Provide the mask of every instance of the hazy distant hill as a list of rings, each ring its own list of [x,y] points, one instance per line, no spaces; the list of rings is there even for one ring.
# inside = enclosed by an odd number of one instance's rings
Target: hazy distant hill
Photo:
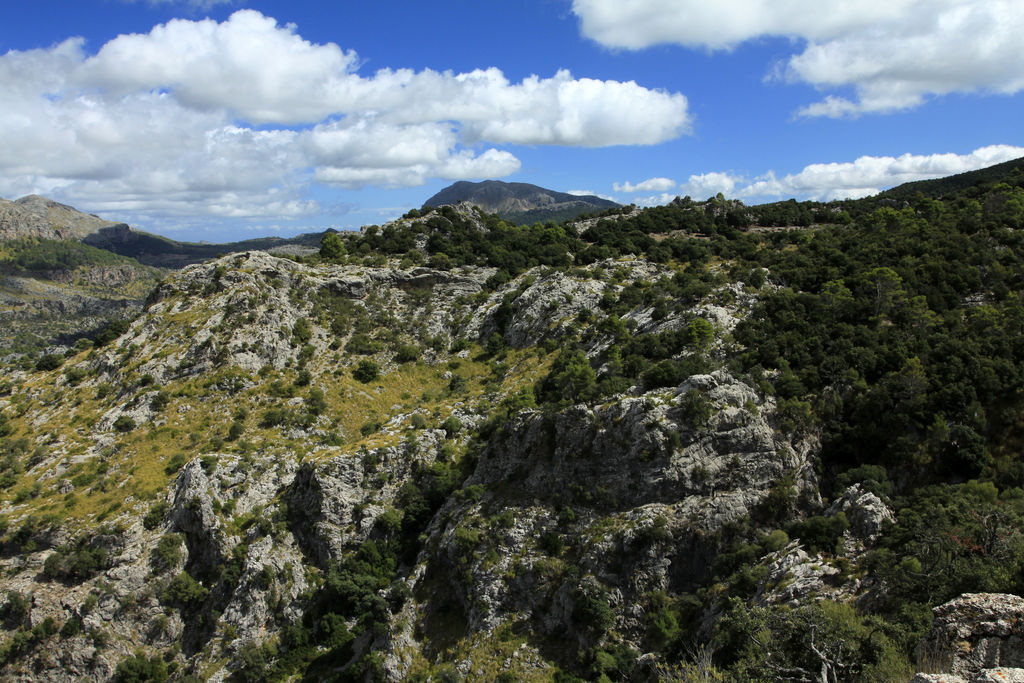
[[[537,222],[570,220],[583,214],[621,206],[615,202],[591,195],[579,196],[547,189],[527,183],[511,183],[490,180],[475,183],[464,181],[457,182],[437,193],[424,203],[424,207],[437,207],[462,201],[478,206],[487,212],[497,214],[507,220],[521,224],[530,224]]]
[[[134,260],[84,243],[105,231],[130,231],[126,225],[115,223],[36,195],[30,195],[14,201],[0,200],[0,347],[5,353],[35,351],[58,342],[68,344],[89,331],[103,328],[109,319],[134,317],[141,309],[146,296],[165,273]]]
[[[82,240],[87,244],[135,259],[144,264],[164,267],[175,268],[236,252],[263,250],[294,245],[318,248],[324,233],[305,234],[293,238],[267,237],[227,243],[201,243],[179,242],[165,237],[136,230],[122,224],[99,230]]]
[[[315,233],[289,238],[270,237],[216,244],[181,242],[135,229],[126,224],[109,221],[38,195],[29,195],[13,201],[0,199],[0,241],[43,239],[59,241],[80,241],[90,246],[132,258],[145,265],[175,268],[236,252],[294,246],[318,249],[323,233]]]
[[[33,352],[57,343],[69,344],[81,336],[103,328],[112,319],[132,318],[140,312],[146,296],[167,272],[153,266],[175,268],[236,252],[267,250],[312,250],[318,248],[322,234],[305,235],[290,239],[274,237],[222,244],[183,243],[132,229],[127,224],[108,221],[41,196],[31,195],[12,201],[0,199],[0,348],[7,352]]]

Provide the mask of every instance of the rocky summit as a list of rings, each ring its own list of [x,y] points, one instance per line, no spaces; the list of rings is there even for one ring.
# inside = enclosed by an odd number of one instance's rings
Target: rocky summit
[[[104,220],[95,215],[81,213],[73,208],[36,195],[29,195],[13,201],[0,199],[0,241],[29,238],[39,238],[55,240],[82,239],[101,230],[114,227],[122,224]]]
[[[452,205],[462,202],[479,207],[488,213],[493,213],[515,223],[526,223],[570,220],[584,214],[619,208],[620,205],[613,201],[592,195],[576,195],[547,189],[531,184],[488,180],[479,182],[459,181],[438,192],[424,203],[424,208]]]
[[[603,216],[583,223],[515,225],[466,204],[429,209],[355,235],[326,237],[318,254],[281,257],[253,249],[186,266],[157,282],[135,316],[66,344],[7,357],[0,393],[0,678],[13,681],[129,680],[806,681],[1013,680],[1020,675],[1024,510],[1020,457],[1024,267],[1019,174],[969,186],[970,198],[916,196],[897,208],[886,199],[748,207],[718,199]]]

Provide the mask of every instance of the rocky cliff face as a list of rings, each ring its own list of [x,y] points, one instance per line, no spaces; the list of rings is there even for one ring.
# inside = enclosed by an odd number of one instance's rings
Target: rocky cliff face
[[[777,480],[789,477],[799,491],[814,499],[818,492],[811,462],[817,442],[782,435],[773,429],[774,402],[724,372],[694,377],[677,388],[628,397],[598,408],[574,407],[555,414],[525,413],[512,420],[481,457],[465,486],[482,491],[479,498],[443,508],[422,558],[423,581],[434,588],[423,606],[427,613],[444,611],[454,599],[469,633],[491,631],[508,622],[555,639],[592,641],[588,619],[576,608],[582,591],[605,595],[614,613],[617,632],[638,646],[645,630],[641,603],[654,591],[692,591],[707,576],[717,551],[716,537],[723,527],[755,512]],[[691,391],[705,395],[713,409],[707,421],[693,420],[684,407]],[[481,539],[473,548],[466,548],[466,537]],[[425,645],[437,650],[428,633]],[[571,565],[579,573],[564,574]]]
[[[532,270],[495,289],[485,286],[494,270],[305,265],[257,251],[187,267],[158,287],[127,332],[107,347],[72,357],[62,373],[31,375],[0,407],[18,411],[22,433],[31,435],[30,487],[4,507],[10,531],[2,558],[6,639],[2,675],[9,680],[108,680],[130,660],[209,680],[246,679],[299,670],[401,681],[450,671],[469,679],[545,679],[557,668],[578,666],[567,653],[613,648],[642,653],[651,641],[651,615],[662,596],[701,591],[735,529],[814,513],[850,521],[844,544],[851,559],[875,541],[892,514],[877,496],[854,486],[827,509],[818,493],[818,435],[789,426],[775,398],[721,366],[733,328],[758,295],[740,285],[722,285],[698,304],[656,315],[642,299],[620,317],[605,313],[601,303],[671,272],[646,260],[605,262],[572,271]],[[537,408],[531,389],[570,340],[597,364],[607,356],[619,326],[650,333],[684,331],[699,317],[714,333],[700,352],[712,369],[666,386],[632,386],[592,401],[565,400]],[[753,604],[801,604],[817,594],[851,601],[867,588],[790,540],[764,551]],[[667,663],[651,654],[635,670],[655,678]],[[712,628],[714,609],[691,616]]]

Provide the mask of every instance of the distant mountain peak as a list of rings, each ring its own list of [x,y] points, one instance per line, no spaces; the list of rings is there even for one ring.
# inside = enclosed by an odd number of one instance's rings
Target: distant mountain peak
[[[114,222],[104,220],[92,214],[83,213],[71,207],[38,195],[33,194],[11,201],[0,199],[0,240],[27,238],[38,238],[60,240],[81,240],[103,229],[119,225]]]
[[[548,189],[533,184],[487,180],[479,182],[459,181],[438,192],[424,203],[423,208],[443,206],[464,202],[477,206],[490,213],[495,213],[509,221],[520,223],[544,222],[548,220],[561,221],[575,218],[582,214],[618,207],[618,203],[592,195],[575,195]]]

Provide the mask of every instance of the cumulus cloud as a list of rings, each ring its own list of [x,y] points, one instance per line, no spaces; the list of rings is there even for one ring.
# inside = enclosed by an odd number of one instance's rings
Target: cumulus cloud
[[[313,44],[297,35],[295,25],[283,26],[254,10],[242,10],[224,22],[175,20],[154,28],[149,34],[118,36],[82,65],[81,78],[114,94],[164,88],[183,105],[199,109],[225,109],[255,123],[307,123],[338,114],[372,114],[395,125],[453,120],[461,123],[466,141],[593,146],[657,143],[689,131],[688,103],[684,96],[641,87],[635,83],[573,78],[570,72],[560,69],[553,78],[529,77],[513,85],[498,68],[477,69],[467,73],[383,69],[367,77],[358,74],[359,56],[334,44]]]
[[[675,181],[664,177],[655,177],[643,181],[634,185],[630,182],[614,183],[613,187],[616,192],[624,192],[628,193],[641,192],[663,192],[674,188],[676,185]]]
[[[611,195],[599,193],[591,190],[574,189],[566,191],[566,193],[575,196],[594,196],[614,202],[620,202],[617,198]]]
[[[679,195],[676,193],[666,193],[668,192],[655,195],[636,197],[630,202],[641,207],[648,207],[665,205],[670,202]]]
[[[306,143],[312,159],[316,165],[315,180],[354,189],[368,185],[391,187],[421,185],[431,178],[458,179],[475,179],[505,176],[518,170],[521,164],[515,156],[505,151],[492,148],[478,155],[466,149],[456,151],[457,137],[450,125],[437,123],[396,125],[365,118],[316,126],[307,137]]]
[[[1024,148],[1006,145],[994,145],[977,149],[970,153],[961,155],[950,153],[926,155],[905,154],[898,157],[883,157],[863,156],[852,162],[810,164],[799,172],[778,178],[770,172],[741,187],[735,196],[744,197],[768,197],[793,196],[805,199],[827,200],[868,196],[905,182],[942,177],[978,169],[1024,156]]]
[[[737,178],[727,173],[713,172],[696,175],[691,175],[688,180],[680,189],[681,193],[701,199],[716,195],[720,193],[727,196],[732,196],[736,190]]]
[[[593,147],[658,143],[690,131],[690,117],[686,97],[627,82],[577,79],[564,69],[547,78],[532,76],[514,84],[494,67],[463,73],[385,69],[362,75],[360,56],[333,43],[316,44],[302,38],[295,25],[282,25],[254,10],[241,10],[225,21],[174,19],[143,34],[119,35],[88,55],[81,39],[73,38],[47,49],[7,52],[0,61],[0,193],[14,188],[53,193],[94,206],[120,206],[135,211],[207,211],[212,215],[297,216],[321,210],[305,197],[311,182],[346,187],[420,185],[432,178],[473,179],[505,176],[521,168],[515,155],[492,145],[533,144]]]
[[[904,154],[898,157],[862,156],[854,161],[810,164],[798,172],[779,177],[773,170],[752,179],[728,172],[714,172],[692,175],[673,192],[634,198],[633,202],[642,206],[664,205],[677,196],[688,195],[699,200],[721,193],[730,198],[759,201],[765,201],[791,197],[806,200],[854,199],[872,195],[899,184],[919,180],[938,178],[983,168],[1024,156],[1024,147],[993,145],[977,149],[967,154],[944,153],[928,155]]]
[[[800,115],[837,117],[889,112],[916,107],[932,96],[958,92],[1015,93],[1024,89],[1024,57],[1019,37],[1024,29],[1024,4],[1016,0],[869,0],[853,3],[843,0],[724,0],[712,4],[695,0],[638,0],[626,3],[609,0],[573,0],[573,11],[579,16],[582,34],[612,48],[640,49],[665,42],[712,50],[728,50],[743,42],[765,36],[784,36],[795,40],[802,50],[774,68],[774,77],[808,83],[820,89],[853,88],[856,99],[833,95],[801,108]]]
[[[627,3],[614,0],[573,0],[573,11],[579,17],[583,34],[609,47],[640,49],[653,45],[672,43],[712,49],[731,49],[741,42],[765,35],[791,36],[812,39],[827,39],[855,30],[868,28],[880,21],[890,21],[900,19],[919,0],[866,0],[856,3],[840,0],[720,0],[712,4],[701,0],[634,0]]]

